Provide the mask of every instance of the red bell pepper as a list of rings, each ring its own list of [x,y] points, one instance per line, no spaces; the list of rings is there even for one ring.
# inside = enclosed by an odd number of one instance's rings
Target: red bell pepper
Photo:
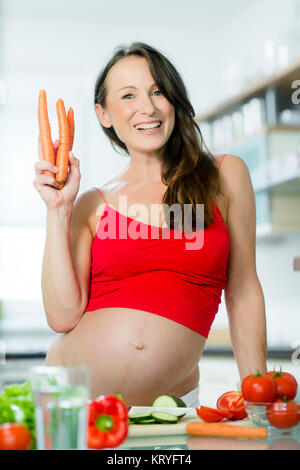
[[[128,434],[128,408],[124,402],[115,396],[109,395],[105,396],[103,395],[89,403],[88,439],[88,447],[95,449],[109,448],[116,447],[124,441]]]

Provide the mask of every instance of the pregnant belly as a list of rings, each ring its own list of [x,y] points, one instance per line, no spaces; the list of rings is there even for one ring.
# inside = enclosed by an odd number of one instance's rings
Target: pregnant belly
[[[197,386],[199,379],[198,363],[205,344],[206,338],[190,329],[161,316],[138,310],[126,308],[105,308],[85,313],[74,329],[61,337],[59,347],[60,359],[64,365],[87,364],[91,367],[91,398],[104,394],[121,394],[128,405],[151,405],[154,398],[161,394],[169,394],[181,396]]]

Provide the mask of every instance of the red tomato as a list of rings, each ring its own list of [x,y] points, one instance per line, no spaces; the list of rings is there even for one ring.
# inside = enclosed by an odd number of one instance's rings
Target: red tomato
[[[274,370],[274,371],[267,372],[266,376],[267,375],[271,376],[275,382],[276,388],[276,398],[280,398],[284,396],[290,399],[294,399],[297,393],[297,381],[293,375],[286,372],[278,372]]]
[[[0,426],[0,450],[25,450],[29,449],[31,442],[31,438],[30,434],[28,430],[25,426],[15,423],[7,423]]]
[[[267,402],[271,402],[275,399],[276,389],[275,380],[274,382],[273,378],[267,375],[255,374],[257,375],[250,375],[244,378],[241,385],[242,390],[245,400],[249,402],[256,402],[260,403]]]
[[[276,399],[273,403],[267,406],[266,413],[267,418],[272,426],[279,428],[288,428],[296,426],[300,420],[300,406],[292,400],[285,401],[280,399]]]
[[[244,399],[242,392],[238,391],[230,391],[223,394],[218,398],[217,403],[217,408],[222,411],[226,411],[231,413],[233,415],[228,419],[233,420],[240,420],[246,418],[247,414],[245,410]]]
[[[198,415],[203,421],[208,422],[216,422],[220,421],[225,418],[228,418],[232,416],[232,414],[225,411],[224,412],[220,410],[208,407],[202,406],[200,408],[196,408],[197,413]]]

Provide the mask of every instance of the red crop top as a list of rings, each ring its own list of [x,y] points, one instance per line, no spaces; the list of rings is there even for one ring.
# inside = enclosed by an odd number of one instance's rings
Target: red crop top
[[[166,228],[152,226],[126,216],[112,208],[102,195],[106,204],[97,229],[97,233],[92,244],[92,252],[89,299],[85,312],[107,307],[133,308],[162,316],[193,330],[207,338],[221,300],[221,296],[227,277],[227,268],[229,252],[229,232],[217,205],[213,206],[213,221],[204,230],[204,243],[201,249],[185,249],[185,235],[177,239],[171,237],[163,239],[158,237]],[[148,233],[148,238],[119,237],[119,226],[121,222],[127,228],[132,224],[139,231]],[[105,233],[104,226],[110,227],[110,223],[115,224],[114,238],[99,238],[100,229]],[[157,233],[157,238],[153,238],[153,233]],[[219,163],[219,168],[225,154]]]

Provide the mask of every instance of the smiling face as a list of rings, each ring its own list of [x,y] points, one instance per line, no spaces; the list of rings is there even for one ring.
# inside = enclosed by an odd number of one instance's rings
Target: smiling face
[[[106,78],[107,97],[105,109],[99,104],[95,104],[96,111],[102,125],[108,128],[112,126],[120,140],[125,143],[130,154],[137,152],[158,155],[158,151],[166,144],[174,128],[175,122],[175,108],[160,91],[155,83],[147,61],[144,57],[134,56],[128,56],[115,63],[109,71]]]

